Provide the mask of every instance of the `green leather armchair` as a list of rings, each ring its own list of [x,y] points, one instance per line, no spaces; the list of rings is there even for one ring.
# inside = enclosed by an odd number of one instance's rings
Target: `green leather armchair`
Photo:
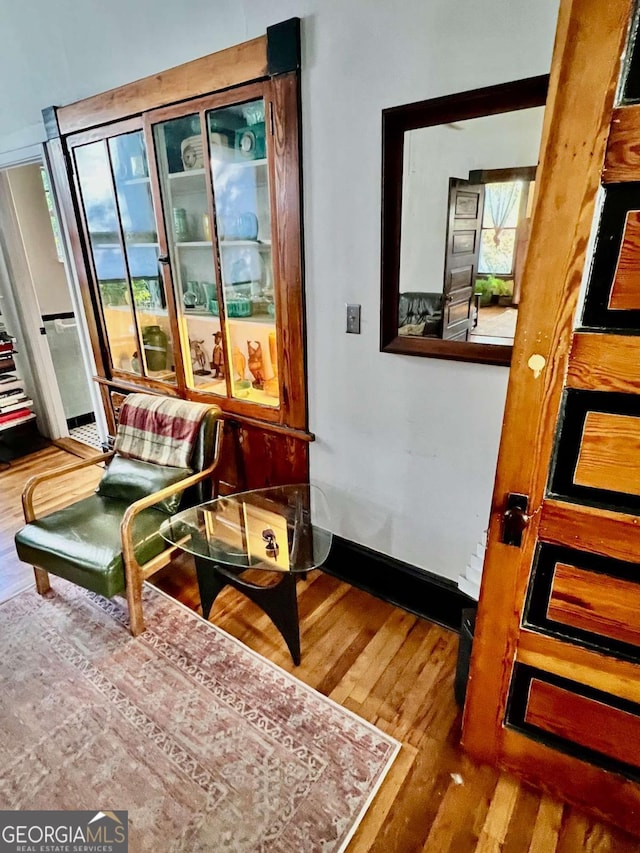
[[[223,423],[220,410],[213,406],[203,417],[191,456],[190,468],[174,468],[123,457],[114,452],[105,453],[32,477],[26,485],[22,497],[26,525],[15,536],[16,549],[21,560],[34,565],[37,591],[43,596],[50,588],[49,572],[109,598],[125,592],[128,603],[131,633],[136,636],[145,630],[142,608],[142,582],[172,561],[178,550],[175,546],[169,548],[158,532],[161,523],[173,512],[211,499],[216,470],[220,457]],[[34,491],[42,484],[62,475],[101,462],[109,462],[96,493],[65,508],[37,519],[33,504]]]

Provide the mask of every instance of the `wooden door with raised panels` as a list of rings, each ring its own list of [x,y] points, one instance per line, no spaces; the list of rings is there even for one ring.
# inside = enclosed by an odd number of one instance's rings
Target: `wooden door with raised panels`
[[[446,340],[468,340],[472,318],[472,305],[474,298],[474,285],[477,274],[485,191],[484,186],[464,179],[449,178],[449,211],[446,242],[445,269],[442,300],[442,338]]]
[[[514,349],[463,729],[463,746],[476,757],[512,769],[521,776],[640,835],[640,44],[635,50],[634,0],[562,0],[543,138],[539,184],[525,275],[527,279]]]

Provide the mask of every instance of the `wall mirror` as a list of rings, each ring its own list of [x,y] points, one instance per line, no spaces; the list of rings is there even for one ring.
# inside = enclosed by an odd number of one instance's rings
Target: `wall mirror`
[[[522,272],[527,247],[548,80],[545,75],[388,109],[382,112],[382,248],[381,351],[499,364],[510,364],[518,307],[525,283]]]

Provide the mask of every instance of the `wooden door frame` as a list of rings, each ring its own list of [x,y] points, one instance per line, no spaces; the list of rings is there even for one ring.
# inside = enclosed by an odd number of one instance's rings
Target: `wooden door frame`
[[[5,227],[6,258],[0,249],[0,274],[7,288],[4,310],[10,317],[10,330],[22,340],[26,351],[23,355],[21,366],[23,377],[31,385],[38,412],[49,436],[54,439],[68,437],[69,432],[47,337],[41,332],[42,320],[29,266],[7,180],[9,171],[27,166],[37,166],[45,170],[49,179],[52,200],[61,230],[62,263],[77,326],[82,358],[82,371],[86,375],[93,410],[100,438],[106,441],[107,427],[101,397],[92,383],[93,363],[91,341],[86,327],[77,281],[75,277],[69,240],[61,213],[57,186],[46,146],[38,145],[32,151],[30,156],[0,165],[0,198]],[[17,293],[14,273],[19,276],[20,289]]]
[[[585,764],[584,778],[579,778],[564,756],[531,742],[532,759],[526,764],[524,752],[515,759],[505,755],[503,722],[510,678],[519,636],[530,636],[520,627],[523,606],[534,551],[572,340],[576,313],[596,207],[624,45],[633,0],[562,0],[560,10],[543,136],[542,152],[525,276],[536,285],[525,289],[521,304],[509,383],[492,505],[486,557],[463,728],[463,747],[479,760],[511,767],[537,785],[558,789],[567,800],[593,807],[595,783],[605,786],[607,773]],[[508,492],[528,495],[530,520],[520,549],[500,542],[502,517]],[[544,369],[537,375],[527,365],[534,353],[544,359]]]

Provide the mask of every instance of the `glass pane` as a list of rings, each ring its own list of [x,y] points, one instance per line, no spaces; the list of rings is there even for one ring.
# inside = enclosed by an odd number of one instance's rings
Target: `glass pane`
[[[40,166],[40,171],[44,192],[47,207],[51,224],[56,250],[57,257],[60,262],[64,262],[64,256],[60,228],[54,204],[48,175],[44,167]]]
[[[195,114],[161,123],[154,127],[154,133],[171,266],[178,310],[178,317],[185,348],[185,371],[189,387],[226,396],[225,366],[226,362],[216,291],[215,263],[204,164],[204,157],[199,115]]]
[[[72,419],[92,414],[93,408],[88,378],[78,369],[82,362],[82,354],[77,322],[73,317],[42,320],[46,333],[46,338],[54,368],[67,423]]]
[[[277,360],[276,311],[271,252],[271,222],[269,181],[266,154],[265,103],[260,99],[243,104],[225,107],[208,113],[212,177],[216,211],[224,301],[225,305],[227,349],[231,354],[231,384],[233,396],[269,406],[279,406],[279,386]]]
[[[142,131],[111,138],[109,145],[115,180],[118,206],[124,237],[125,249],[132,285],[135,311],[143,343],[141,368],[149,377],[175,384],[175,371],[170,327],[163,281],[158,262],[159,246],[154,214],[146,151]]]
[[[488,273],[509,275],[512,271],[515,246],[515,240],[516,232],[515,228],[497,230],[493,229],[483,229],[481,233],[480,251],[478,267],[479,273]]]
[[[76,164],[94,264],[103,311],[112,363],[115,369],[139,373],[140,369],[136,329],[131,304],[124,256],[119,240],[117,207],[114,195],[107,147],[103,141],[75,148]]]
[[[482,228],[515,228],[518,224],[520,204],[523,186],[521,181],[487,184],[485,188],[485,195]]]

